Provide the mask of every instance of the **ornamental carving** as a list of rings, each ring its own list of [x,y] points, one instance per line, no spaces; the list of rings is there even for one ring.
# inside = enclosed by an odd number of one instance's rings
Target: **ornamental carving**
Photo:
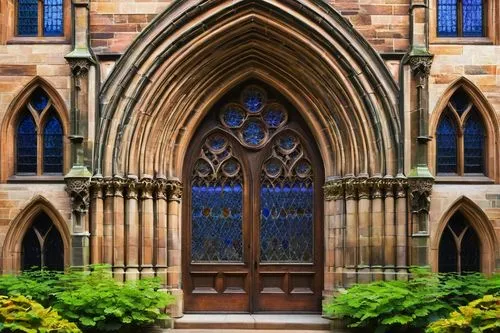
[[[410,67],[412,71],[415,76],[420,77],[427,78],[430,74],[431,68],[433,60],[433,56],[429,54],[427,55],[415,55],[410,57],[409,62]]]
[[[153,179],[151,178],[142,178],[139,183],[140,185],[141,195],[141,199],[151,199],[153,198],[153,194],[155,190],[155,185],[156,185]]]
[[[67,58],[67,60],[70,66],[72,75],[77,78],[81,78],[86,76],[88,74],[91,64],[91,63],[88,59],[84,58]]]
[[[183,188],[182,183],[178,180],[177,180],[172,179],[167,181],[167,197],[168,201],[180,201],[182,197]]]
[[[396,195],[397,198],[406,198],[406,190],[408,186],[408,182],[407,178],[401,177],[394,178],[390,177],[383,178],[379,177],[374,177],[370,178],[364,177],[347,177],[342,179],[327,181],[324,187],[325,200],[328,201],[345,199],[349,200],[364,199],[370,198],[374,199],[386,197],[392,197]]]
[[[343,199],[344,195],[343,181],[340,179],[337,180],[332,180],[327,182],[324,187],[325,199],[326,200],[328,201],[337,200]]]
[[[66,184],[66,191],[71,197],[73,211],[77,213],[85,213],[88,211],[90,200],[90,179],[86,178],[65,178]]]
[[[430,207],[430,196],[432,192],[432,188],[434,181],[432,178],[421,178],[415,179],[409,178],[408,182],[410,201],[411,212],[419,214],[422,213],[429,213]]]

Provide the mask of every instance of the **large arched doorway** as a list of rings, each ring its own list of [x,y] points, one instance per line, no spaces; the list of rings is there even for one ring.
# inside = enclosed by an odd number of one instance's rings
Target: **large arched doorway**
[[[323,166],[313,139],[297,111],[275,89],[256,81],[248,81],[230,91],[214,107],[199,128],[189,148],[184,171],[185,196],[184,207],[185,226],[183,251],[185,311],[241,311],[245,312],[268,311],[320,311],[322,284],[322,202]]]

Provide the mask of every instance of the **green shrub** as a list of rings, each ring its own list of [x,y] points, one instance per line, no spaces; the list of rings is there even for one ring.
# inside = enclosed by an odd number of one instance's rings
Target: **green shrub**
[[[108,266],[95,266],[91,272],[69,272],[64,274],[42,271],[36,271],[25,273],[17,277],[9,276],[0,276],[0,293],[11,295],[25,295],[57,310],[61,316],[76,323],[84,331],[120,331],[134,330],[138,327],[154,323],[155,320],[169,318],[161,310],[174,302],[174,298],[169,294],[158,290],[161,282],[157,279],[148,279],[119,283],[113,279]]]
[[[430,323],[446,316],[454,309],[486,294],[499,294],[499,277],[488,279],[479,274],[475,274],[460,276],[452,274],[440,275],[430,273],[420,269],[413,271],[413,277],[408,281],[382,281],[366,284],[355,285],[327,302],[324,306],[324,312],[329,316],[346,320],[350,327],[358,327],[368,329],[375,332],[395,332],[399,331],[406,332],[413,329],[422,330]]]
[[[447,333],[486,332],[491,332],[491,333],[500,331],[500,297],[491,295],[487,295],[482,298],[469,303],[467,306],[461,306],[458,311],[452,312],[448,318],[438,320],[432,323],[425,332],[430,333]]]
[[[69,322],[61,317],[57,312],[49,308],[47,309],[38,303],[22,296],[6,297],[8,296],[0,296],[0,332],[10,332],[43,333],[48,332],[71,333],[78,333],[82,331],[73,323]]]

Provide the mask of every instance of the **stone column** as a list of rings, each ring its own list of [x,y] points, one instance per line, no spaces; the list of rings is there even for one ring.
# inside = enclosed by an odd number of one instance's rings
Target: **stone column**
[[[127,179],[126,188],[125,222],[125,241],[126,245],[125,250],[126,274],[126,280],[135,280],[139,278],[139,216],[138,193],[138,182],[137,177],[131,176]]]
[[[371,258],[370,262],[374,280],[383,280],[384,250],[384,245],[383,241],[384,233],[384,217],[385,219],[383,201],[383,180],[379,177],[375,177],[371,179],[371,190],[372,188],[371,196],[372,200],[371,221],[372,222],[371,231],[370,254]]]
[[[357,180],[358,182],[358,229],[359,245],[358,249],[359,253],[357,270],[358,274],[358,282],[370,282],[371,278],[370,269],[370,230],[371,218],[370,213],[371,209],[370,194],[370,183],[367,177],[362,177]]]
[[[396,208],[396,270],[398,279],[407,279],[408,268],[407,255],[407,240],[408,236],[407,227],[407,212],[406,189],[407,185],[405,177],[397,177],[395,186]]]
[[[325,249],[324,284],[325,288],[324,292],[325,296],[330,296],[337,286],[342,286],[342,278],[344,262],[343,258],[344,252],[344,207],[343,200],[344,194],[342,180],[337,178],[336,180],[331,180],[326,183],[324,188],[325,192]]]
[[[358,261],[358,204],[357,200],[358,196],[357,185],[357,180],[352,177],[344,178],[345,199],[346,203],[345,205],[346,209],[345,216],[345,248],[344,261],[345,265],[344,272],[344,282],[345,286],[349,286],[357,282],[356,268]]]
[[[124,281],[125,267],[124,257],[125,245],[124,239],[125,235],[124,228],[124,218],[125,205],[123,193],[125,185],[125,180],[121,177],[115,176],[111,182],[114,190],[113,209],[113,275],[117,281]]]
[[[385,280],[391,280],[395,279],[395,264],[396,255],[395,251],[396,243],[395,207],[394,192],[394,179],[391,177],[384,177],[383,182],[383,186],[385,198],[384,205],[385,220],[384,229],[384,277]]]
[[[114,201],[114,188],[112,178],[108,177],[104,179],[104,212],[103,235],[103,263],[113,265],[113,225],[114,209],[113,205]]]
[[[141,212],[140,216],[141,234],[141,247],[140,245],[141,260],[140,264],[141,270],[141,277],[154,277],[153,260],[153,255],[154,251],[153,247],[154,233],[154,213],[153,194],[155,185],[153,179],[150,177],[145,177],[140,180],[141,197],[140,195],[141,203]]]
[[[103,230],[103,198],[102,194],[103,184],[103,179],[100,177],[93,177],[91,183],[91,192],[90,215],[90,244],[91,264],[97,264],[102,262]]]
[[[154,242],[155,254],[155,259],[154,261],[156,274],[161,280],[163,285],[167,285],[167,256],[168,258],[167,241],[168,224],[167,213],[167,180],[163,178],[159,178],[155,180],[156,190],[155,194],[156,208],[156,217]]]

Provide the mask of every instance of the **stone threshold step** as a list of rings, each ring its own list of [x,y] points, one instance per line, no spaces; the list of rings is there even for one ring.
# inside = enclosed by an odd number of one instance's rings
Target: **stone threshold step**
[[[187,314],[180,318],[174,320],[174,329],[218,329],[261,330],[296,330],[303,331],[307,330],[314,331],[330,329],[330,321],[318,315],[300,314]]]

